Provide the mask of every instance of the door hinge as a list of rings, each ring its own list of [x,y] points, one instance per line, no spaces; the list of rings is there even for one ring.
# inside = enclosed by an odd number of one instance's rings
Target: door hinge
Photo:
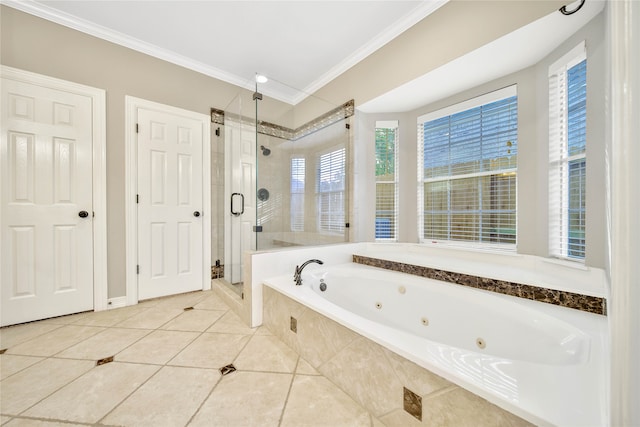
[[[139,201],[139,194],[136,194],[136,202],[138,205]]]
[[[140,267],[138,264],[136,267],[136,274],[140,274]]]
[[[136,124],[136,133],[139,133],[139,124]]]

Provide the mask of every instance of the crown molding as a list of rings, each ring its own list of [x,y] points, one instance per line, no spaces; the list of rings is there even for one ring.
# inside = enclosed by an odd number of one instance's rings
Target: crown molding
[[[247,78],[241,78],[233,74],[191,59],[168,50],[96,24],[34,1],[0,0],[1,4],[78,31],[127,48],[137,51],[162,60],[246,89],[253,89],[247,82]]]
[[[66,13],[32,0],[0,0],[1,4],[81,32],[180,66],[248,90],[255,89],[251,82],[246,79],[168,50]],[[381,33],[341,62],[333,67],[305,88],[298,91],[297,95],[285,94],[264,87],[263,91],[266,95],[291,105],[296,105],[321,88],[383,46],[449,1],[450,0],[436,0],[434,1],[423,1],[402,19]]]
[[[450,0],[437,0],[435,1],[424,1],[402,19],[396,22],[393,26],[389,27],[337,65],[332,68],[305,88],[300,95],[294,98],[294,105],[302,101],[308,94],[312,94],[364,59],[368,56],[376,51],[420,21],[447,3]]]

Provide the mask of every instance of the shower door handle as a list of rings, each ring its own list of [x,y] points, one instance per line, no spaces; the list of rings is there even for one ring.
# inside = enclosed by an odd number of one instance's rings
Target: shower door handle
[[[232,193],[231,198],[231,202],[230,206],[231,214],[234,216],[239,216],[243,214],[244,212],[244,195],[241,193]],[[240,196],[241,200],[241,210],[239,211],[235,211],[234,208],[234,196]]]

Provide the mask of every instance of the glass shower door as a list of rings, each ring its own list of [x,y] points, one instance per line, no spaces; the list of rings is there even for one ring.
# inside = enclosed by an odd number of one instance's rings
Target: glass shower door
[[[256,144],[255,121],[250,114],[254,112],[252,99],[245,94],[239,94],[225,110],[225,188],[226,202],[225,215],[227,219],[225,230],[225,280],[231,284],[236,292],[242,295],[243,275],[243,255],[246,250],[256,250],[254,231],[256,223],[256,205],[255,201],[256,187]]]

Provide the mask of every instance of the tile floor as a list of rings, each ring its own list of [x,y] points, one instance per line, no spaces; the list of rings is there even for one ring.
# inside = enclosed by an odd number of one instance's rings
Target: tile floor
[[[144,302],[134,306],[94,313],[83,313],[0,329],[0,349],[6,349],[0,356],[0,424],[7,427],[34,426],[50,427],[79,425],[120,426],[377,426],[382,424],[263,327],[249,329],[212,291],[191,293]],[[219,368],[232,363],[238,370],[223,376]],[[97,365],[97,360],[114,356],[113,362]]]

